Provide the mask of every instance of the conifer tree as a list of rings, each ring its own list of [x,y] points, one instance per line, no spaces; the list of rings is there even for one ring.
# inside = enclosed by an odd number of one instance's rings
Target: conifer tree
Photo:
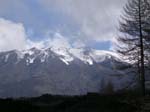
[[[129,0],[125,7],[124,8],[124,13],[121,18],[119,32],[120,30],[121,34],[117,39],[119,43],[117,49],[118,52],[126,59],[130,61],[137,70],[137,72],[139,75],[139,83],[142,95],[145,95],[145,63],[146,57],[145,59],[146,53],[146,36],[147,38],[148,34],[145,29],[150,25],[148,23],[150,15],[150,8],[149,1],[147,0]]]

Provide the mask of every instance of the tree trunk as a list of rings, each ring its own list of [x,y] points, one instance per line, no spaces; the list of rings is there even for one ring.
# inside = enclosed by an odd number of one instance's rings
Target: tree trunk
[[[144,59],[144,53],[143,40],[142,28],[141,15],[141,0],[139,0],[139,23],[140,37],[140,56],[141,68],[140,72],[141,70],[140,74],[141,72],[140,76],[141,78],[140,77],[141,89],[141,93],[144,97],[145,93],[145,72]]]

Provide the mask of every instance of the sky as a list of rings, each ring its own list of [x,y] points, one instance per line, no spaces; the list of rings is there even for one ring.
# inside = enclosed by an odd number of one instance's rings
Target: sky
[[[60,47],[74,47],[78,48],[83,47],[90,47],[95,49],[108,50],[113,50],[113,43],[118,32],[117,30],[118,26],[118,21],[122,12],[123,7],[125,4],[126,0],[0,0],[0,51],[6,51],[16,49],[22,50],[23,49],[27,49],[33,47],[40,47],[38,48],[45,47],[53,46]]]

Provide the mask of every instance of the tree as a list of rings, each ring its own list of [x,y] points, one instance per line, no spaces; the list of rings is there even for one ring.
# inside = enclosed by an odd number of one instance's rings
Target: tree
[[[114,92],[114,87],[112,82],[110,81],[112,80],[108,80],[106,83],[105,80],[106,79],[102,78],[100,86],[101,86],[100,93],[109,94],[113,94]]]
[[[145,48],[146,46],[146,42],[147,42],[145,38],[147,35],[146,31],[145,33],[145,28],[147,28],[150,15],[150,6],[148,0],[129,0],[125,7],[124,8],[124,13],[120,22],[120,26],[119,30],[121,33],[121,34],[117,39],[119,43],[117,46],[117,51],[126,59],[132,63],[133,67],[137,69],[137,73],[139,74],[139,82],[142,96],[143,95],[145,95],[145,60],[146,52]]]
[[[104,93],[107,94],[113,94],[114,92],[114,88],[113,83],[109,80],[106,86],[105,85]]]

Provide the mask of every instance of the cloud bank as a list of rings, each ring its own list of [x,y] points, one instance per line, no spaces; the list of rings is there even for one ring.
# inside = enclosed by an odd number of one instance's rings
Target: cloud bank
[[[18,50],[25,49],[26,45],[26,40],[27,38],[24,27],[23,28],[23,24],[19,23],[15,23],[11,21],[0,18],[0,51],[6,51],[14,49],[20,49]]]
[[[103,43],[113,42],[115,36],[116,36],[117,32],[118,20],[120,16],[123,6],[127,0],[0,0],[0,18],[1,16],[0,25],[0,51],[15,49],[24,49],[36,46],[37,47],[45,47],[45,45],[50,46],[53,42],[53,45],[59,45],[61,44],[67,46],[75,47],[94,46],[89,44],[95,44],[96,48],[98,45],[97,43],[105,42]],[[109,47],[105,48],[108,50],[110,46],[109,44],[104,45]],[[53,32],[49,35],[46,35],[47,32]],[[34,41],[36,40],[42,40],[40,41]]]
[[[39,41],[33,41],[28,38],[27,32],[26,32],[24,27],[22,23],[16,23],[12,21],[1,18],[0,19],[0,51],[4,51],[17,50],[22,50],[29,49],[34,47],[39,48],[53,47],[58,48],[63,47],[67,48],[76,47],[80,47],[82,45],[83,47],[83,43],[82,42],[78,42],[78,45],[75,41],[75,43],[70,43],[69,40],[58,32],[53,32],[53,35],[46,35],[47,37],[46,39]]]
[[[39,0],[40,4],[42,4],[44,8],[47,8],[47,10],[51,11],[51,8],[54,8],[56,11],[61,12],[67,15],[76,21],[80,28],[81,33],[82,33],[87,37],[94,39],[97,41],[105,41],[112,40],[114,36],[116,33],[116,28],[118,23],[118,19],[120,15],[121,11],[122,8],[126,0]]]

